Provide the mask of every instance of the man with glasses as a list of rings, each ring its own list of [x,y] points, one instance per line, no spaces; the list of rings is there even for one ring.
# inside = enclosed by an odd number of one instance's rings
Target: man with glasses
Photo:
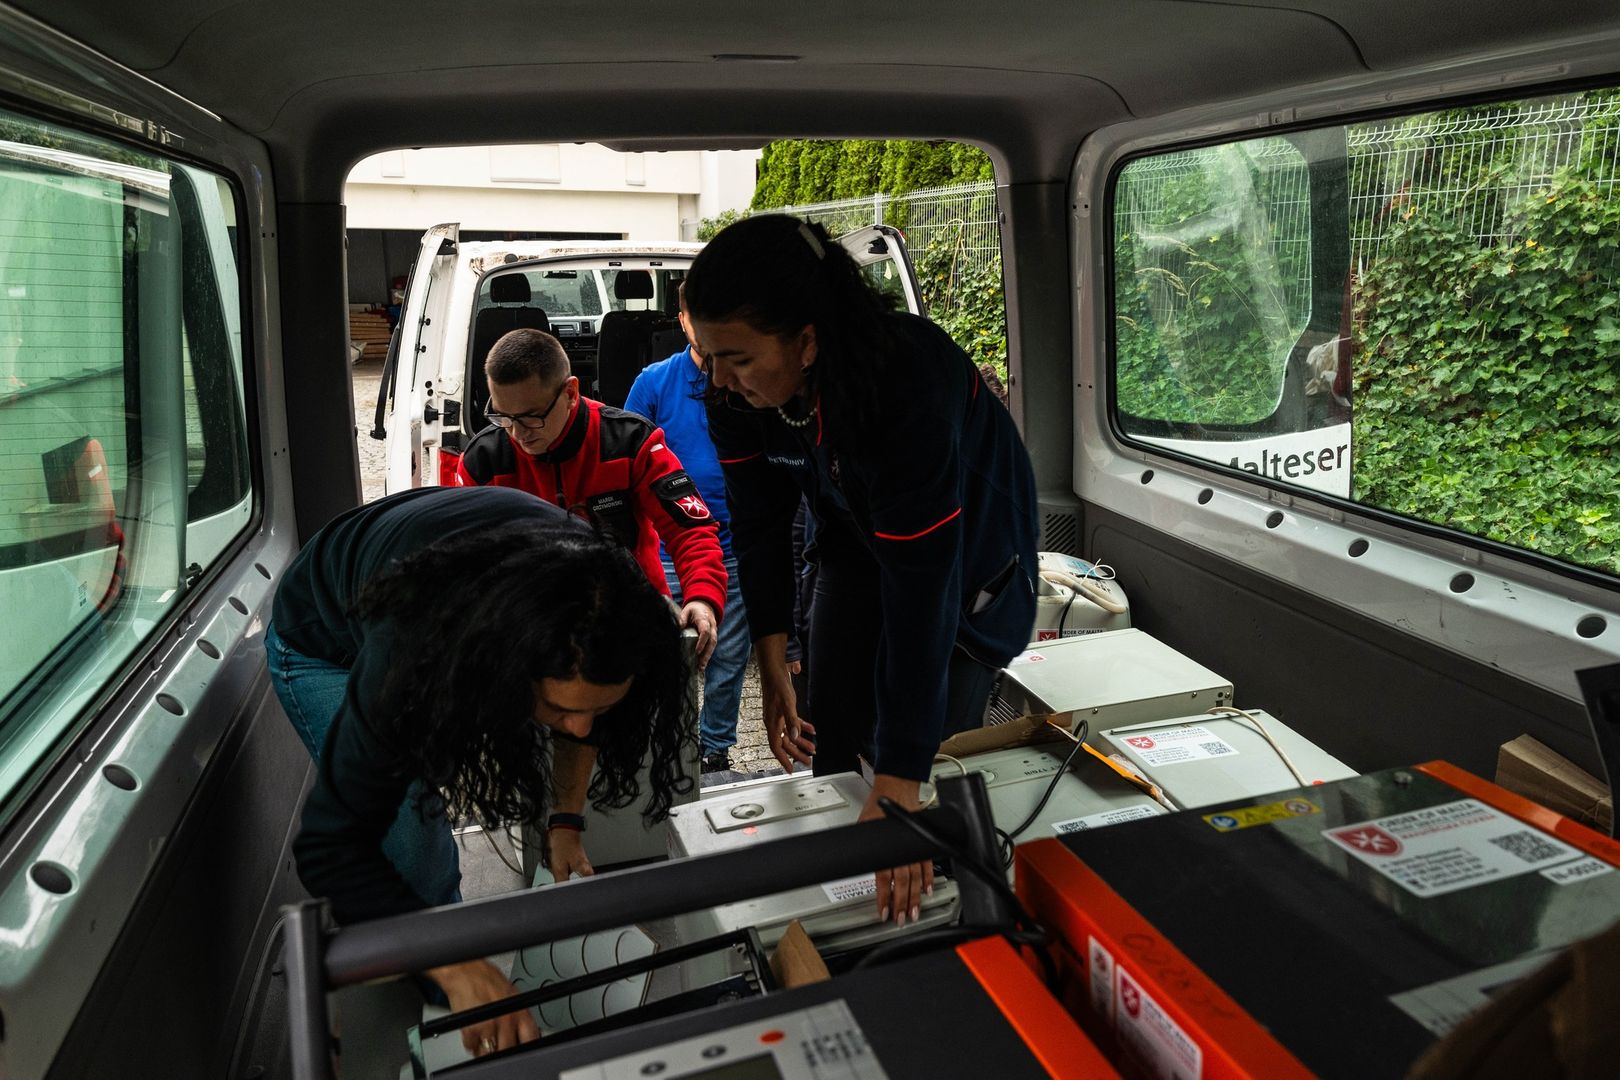
[[[682,598],[680,621],[698,632],[697,657],[703,667],[714,650],[727,592],[727,576],[714,516],[658,428],[644,418],[583,397],[562,345],[551,335],[535,329],[518,329],[498,339],[484,362],[490,395],[485,413],[491,425],[470,440],[457,468],[457,484],[469,486],[497,485],[525,490],[586,519],[630,549],[650,581],[663,593],[669,593],[660,557],[660,539],[674,564]]]

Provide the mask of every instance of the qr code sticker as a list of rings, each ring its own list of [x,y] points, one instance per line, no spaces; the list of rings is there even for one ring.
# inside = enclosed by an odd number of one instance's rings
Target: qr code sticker
[[[1228,754],[1234,752],[1233,748],[1221,741],[1200,743],[1200,748],[1212,756]]]
[[[1534,863],[1557,857],[1564,853],[1561,848],[1550,843],[1535,833],[1528,831],[1523,831],[1490,838],[1490,842],[1525,862]]]

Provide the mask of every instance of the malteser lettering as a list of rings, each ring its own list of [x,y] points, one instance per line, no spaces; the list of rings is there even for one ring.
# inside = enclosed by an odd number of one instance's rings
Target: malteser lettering
[[[1239,456],[1234,456],[1228,461],[1228,466],[1271,478],[1293,479],[1314,474],[1319,471],[1324,473],[1345,468],[1345,455],[1349,448],[1347,443],[1333,447],[1324,447],[1317,451],[1300,454],[1284,454],[1272,451],[1261,450],[1256,459],[1241,460]]]

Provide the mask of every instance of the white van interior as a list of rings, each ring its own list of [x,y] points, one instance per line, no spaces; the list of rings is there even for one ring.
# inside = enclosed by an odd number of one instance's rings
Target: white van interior
[[[768,9],[734,0],[606,14],[600,5],[491,6],[151,2],[138,12],[100,0],[8,0],[0,32],[0,1076],[290,1076],[278,910],[303,897],[288,851],[312,765],[269,692],[263,637],[276,580],[305,537],[360,499],[346,314],[343,181],[356,160],[395,147],[593,141],[630,153],[755,146],[786,137],[951,139],[981,146],[996,164],[1011,408],[1037,470],[1044,550],[1108,562],[1136,627],[1230,681],[1235,694],[1360,773],[1439,759],[1489,778],[1502,744],[1526,733],[1591,773],[1604,775],[1575,672],[1620,661],[1620,490],[1608,469],[1620,423],[1614,290],[1620,265],[1620,8],[1581,0],[1458,5],[1428,0],[1113,0],[1083,6],[1040,0],[993,9],[956,0]],[[450,430],[477,431],[479,344],[508,325],[549,325],[611,395],[609,352],[629,333],[628,365],[663,356],[676,274],[527,260],[476,275],[460,313],[420,272],[457,250],[453,225],[425,235],[395,357],[389,489],[432,483]],[[1447,190],[1479,220],[1448,260],[1411,277],[1458,284],[1447,297],[1396,295],[1388,255],[1441,228],[1424,209]],[[1519,360],[1486,370],[1475,345],[1520,336],[1568,384],[1546,396]],[[1444,148],[1483,130],[1474,143],[1518,146],[1518,171],[1449,172]],[[1380,424],[1394,384],[1438,395],[1407,407],[1429,453]],[[450,380],[410,329],[424,318],[456,339]],[[1547,252],[1538,221],[1575,213],[1582,242]],[[916,281],[877,262],[882,279],[915,306]],[[1601,184],[1569,170],[1583,162],[1614,167]]]

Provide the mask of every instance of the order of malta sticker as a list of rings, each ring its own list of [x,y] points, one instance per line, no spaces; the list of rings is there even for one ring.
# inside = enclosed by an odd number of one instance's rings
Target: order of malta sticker
[[[1166,1080],[1198,1080],[1202,1074],[1202,1050],[1180,1026],[1130,974],[1115,964],[1116,993],[1113,1005],[1115,1026],[1122,1042],[1153,1076]]]
[[[1527,824],[1472,799],[1463,800],[1322,831],[1324,838],[1420,898],[1439,895],[1500,879],[1535,872],[1584,857],[1584,853]]]
[[[1204,726],[1189,726],[1172,728],[1162,728],[1124,736],[1122,741],[1136,753],[1148,767],[1154,767],[1238,754],[1237,749]]]

